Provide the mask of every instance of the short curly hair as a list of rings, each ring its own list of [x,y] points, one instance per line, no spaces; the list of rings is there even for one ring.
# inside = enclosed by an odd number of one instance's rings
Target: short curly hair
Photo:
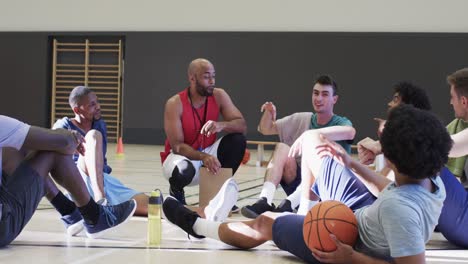
[[[380,139],[382,147],[382,151],[386,158],[393,163],[399,172],[415,179],[423,179],[435,176],[448,160],[448,154],[452,146],[452,140],[445,127],[436,116],[428,111],[418,109],[410,105],[401,105],[391,110]]]
[[[431,104],[429,98],[424,89],[421,88],[409,82],[398,82],[394,87],[394,92],[399,94],[403,103],[412,105],[417,108],[425,110],[431,110]]]

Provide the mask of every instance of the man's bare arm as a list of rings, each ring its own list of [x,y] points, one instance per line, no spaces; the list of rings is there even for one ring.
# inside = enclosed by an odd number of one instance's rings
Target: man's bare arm
[[[275,105],[271,102],[267,102],[261,106],[261,111],[263,114],[260,120],[257,130],[264,135],[276,135],[278,134],[278,130],[276,124],[276,109]]]
[[[52,130],[39,127],[31,126],[23,144],[23,148],[29,150],[40,150],[55,151],[64,154],[72,155],[76,151],[78,146],[83,142],[83,137],[77,132],[68,131],[63,129]]]
[[[220,105],[220,111],[223,117],[224,121],[218,122],[221,126],[220,131],[224,131],[228,133],[241,133],[245,135],[247,131],[247,128],[245,120],[242,114],[232,101],[229,95],[222,89],[216,87],[215,91],[215,95]]]

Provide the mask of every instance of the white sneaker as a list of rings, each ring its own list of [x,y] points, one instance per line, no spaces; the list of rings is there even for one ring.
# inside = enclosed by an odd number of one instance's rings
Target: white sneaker
[[[236,182],[233,178],[229,178],[222,186],[219,191],[216,195],[209,203],[204,210],[206,219],[212,221],[223,222],[228,216],[233,206],[236,204],[238,196],[238,186]]]

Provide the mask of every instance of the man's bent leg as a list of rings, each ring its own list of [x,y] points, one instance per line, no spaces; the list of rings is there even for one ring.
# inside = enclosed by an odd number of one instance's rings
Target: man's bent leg
[[[77,165],[89,178],[93,192],[95,201],[105,198],[103,169],[104,164],[103,149],[103,136],[99,131],[95,130],[90,130],[85,137],[85,147],[86,151],[84,156],[80,155],[78,161]]]
[[[305,216],[299,215],[289,214],[277,218],[274,222],[272,228],[273,235],[273,240],[277,246],[281,249],[289,252],[298,257],[304,261],[308,263],[320,263],[313,256],[310,250],[305,243],[303,236],[303,224]]]
[[[461,247],[468,248],[468,193],[463,186],[449,170],[445,167],[440,171],[440,176],[445,186],[447,195],[439,219],[437,228],[449,241]]]

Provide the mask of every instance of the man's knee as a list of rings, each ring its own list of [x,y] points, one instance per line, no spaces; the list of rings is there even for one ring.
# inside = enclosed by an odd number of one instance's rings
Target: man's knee
[[[243,150],[245,150],[246,146],[246,136],[240,133],[232,133],[230,134],[225,135],[221,141],[220,145],[226,145],[231,147],[236,148]]]
[[[170,178],[169,179],[170,186],[176,189],[181,189],[190,184],[195,176],[196,170],[193,164],[188,160],[183,160],[179,162],[178,162],[174,169]]]
[[[103,138],[103,136],[101,132],[97,130],[93,129],[89,131],[86,134],[85,138],[86,142],[93,142],[91,141],[98,142],[102,142]]]
[[[25,158],[25,157],[24,153],[13,148],[4,148],[2,149],[3,163],[2,170],[6,172],[7,174],[12,175],[13,173],[16,169],[22,162]]]

